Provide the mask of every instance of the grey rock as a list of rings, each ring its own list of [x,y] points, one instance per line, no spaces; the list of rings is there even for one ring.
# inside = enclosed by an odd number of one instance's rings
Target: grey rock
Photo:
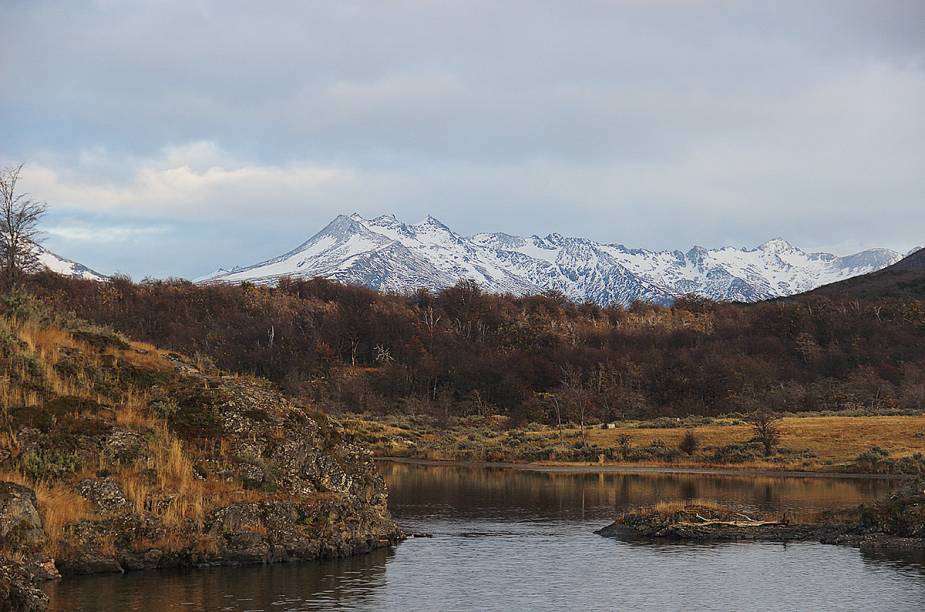
[[[88,478],[81,481],[77,484],[77,492],[83,497],[90,501],[99,513],[108,514],[124,510],[129,507],[129,503],[119,484],[110,477],[104,478]]]
[[[9,547],[17,547],[34,548],[42,545],[45,541],[45,536],[40,515],[37,509],[37,503],[35,494],[30,488],[11,482],[0,482],[0,542]]]
[[[48,597],[32,583],[32,576],[22,563],[5,557],[0,556],[0,612],[39,612],[47,609]]]

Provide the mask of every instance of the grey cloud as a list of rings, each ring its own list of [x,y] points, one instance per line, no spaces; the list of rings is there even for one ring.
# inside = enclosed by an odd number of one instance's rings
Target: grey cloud
[[[0,89],[0,113],[5,119],[3,157],[23,160],[57,174],[52,204],[95,215],[106,200],[106,213],[185,228],[181,246],[197,259],[175,271],[193,275],[229,260],[232,249],[212,236],[197,242],[197,223],[217,221],[246,229],[248,206],[262,213],[256,224],[284,240],[314,231],[334,212],[395,212],[405,219],[433,213],[462,231],[497,230],[520,233],[558,231],[653,248],[755,243],[777,233],[807,247],[913,246],[925,227],[925,120],[925,4],[919,0],[738,2],[626,0],[467,2],[176,2],[11,2],[3,11],[13,25],[0,42],[0,76],[15,87]],[[213,170],[208,190],[196,176],[156,192],[138,173],[169,166],[164,148],[212,142],[222,154],[194,171],[220,168],[281,183],[257,183],[252,191]],[[316,188],[303,180],[305,170],[334,168],[344,180]],[[254,241],[267,246],[274,236],[263,235]]]

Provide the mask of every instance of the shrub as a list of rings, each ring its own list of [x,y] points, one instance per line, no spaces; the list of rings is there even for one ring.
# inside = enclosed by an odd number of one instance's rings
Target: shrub
[[[762,444],[752,441],[744,443],[737,443],[715,448],[710,456],[710,461],[714,463],[725,464],[730,464],[741,463],[758,460],[764,457],[764,450]]]
[[[699,446],[699,441],[694,432],[694,431],[690,429],[686,431],[679,444],[679,449],[688,455],[692,455],[696,451]]]

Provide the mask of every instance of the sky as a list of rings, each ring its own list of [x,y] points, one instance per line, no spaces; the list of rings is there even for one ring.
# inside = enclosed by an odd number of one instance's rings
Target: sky
[[[200,276],[217,268],[254,263],[293,249],[339,214],[392,214],[409,223],[431,214],[461,234],[496,230],[519,235],[558,233],[648,249],[747,246],[781,236],[800,248],[845,254],[876,246],[906,251],[925,242],[925,5],[921,0],[742,1],[676,0],[489,1],[469,0],[274,1],[200,0],[80,1],[1,0],[4,24],[0,61],[0,164],[25,163],[22,186],[51,209],[44,223],[47,248],[106,274],[121,272],[133,277]]]

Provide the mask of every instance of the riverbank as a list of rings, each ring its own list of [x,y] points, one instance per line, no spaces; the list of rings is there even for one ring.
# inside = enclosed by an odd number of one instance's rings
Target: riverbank
[[[490,468],[549,473],[572,474],[642,474],[727,476],[731,477],[806,478],[862,480],[892,480],[910,477],[902,474],[879,474],[829,471],[795,471],[753,468],[678,466],[664,464],[658,465],[592,464],[539,462],[523,463],[478,461],[466,460],[441,460],[400,457],[376,456],[375,461],[426,466],[453,466],[475,468]]]
[[[788,416],[779,421],[780,439],[770,457],[753,438],[752,427],[741,419],[692,417],[684,420],[624,421],[609,428],[568,426],[560,429],[536,424],[510,428],[503,417],[473,417],[440,424],[428,417],[343,417],[344,425],[381,457],[426,460],[471,462],[486,465],[523,465],[547,469],[576,468],[685,471],[706,470],[735,473],[907,475],[925,474],[925,415],[841,416]],[[697,443],[691,452],[682,451],[682,441],[689,430]]]

